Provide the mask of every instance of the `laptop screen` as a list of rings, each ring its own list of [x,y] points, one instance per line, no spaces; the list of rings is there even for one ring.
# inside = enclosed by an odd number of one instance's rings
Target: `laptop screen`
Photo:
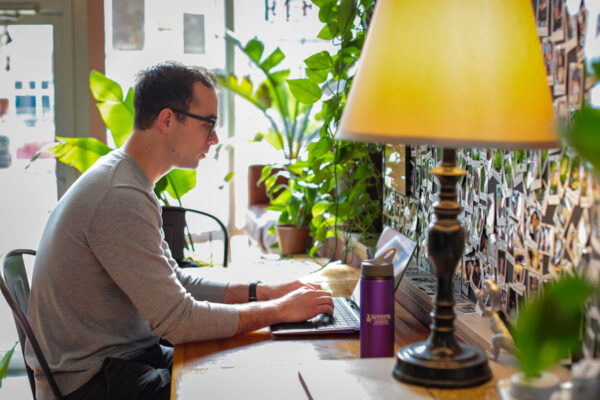
[[[374,258],[379,257],[382,253],[390,248],[395,248],[396,252],[393,260],[394,278],[394,291],[397,289],[416,248],[416,243],[415,241],[396,231],[389,227],[385,227],[377,243],[377,251]],[[360,308],[360,279],[356,285],[350,299]]]

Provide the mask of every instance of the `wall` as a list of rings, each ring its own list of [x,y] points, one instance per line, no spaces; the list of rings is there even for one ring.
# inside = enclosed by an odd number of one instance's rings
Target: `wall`
[[[507,152],[488,149],[458,149],[458,164],[468,172],[459,185],[459,201],[463,208],[460,219],[467,237],[463,257],[456,270],[455,289],[472,299],[485,279],[492,279],[501,286],[505,310],[513,315],[518,312],[519,302],[539,292],[547,282],[571,271],[579,271],[598,281],[600,274],[600,184],[594,174],[571,148]],[[560,122],[567,123],[571,112],[581,107],[582,101],[589,98],[593,80],[585,74],[583,45],[587,34],[595,37],[600,24],[596,15],[581,7],[573,17],[566,11],[562,1],[533,0],[542,49],[547,66],[548,82],[554,98],[555,115]],[[433,271],[426,249],[426,229],[433,219],[433,204],[436,200],[437,184],[428,171],[441,161],[441,149],[426,147],[409,147],[405,156],[390,147],[386,159],[397,159],[394,163],[387,162],[384,191],[384,222],[418,241],[417,262],[422,270]],[[589,308],[590,323],[586,327],[585,337],[587,354],[600,357],[600,308],[597,302]],[[394,176],[398,172],[387,166],[397,164],[400,157],[406,161],[408,186],[406,192]]]

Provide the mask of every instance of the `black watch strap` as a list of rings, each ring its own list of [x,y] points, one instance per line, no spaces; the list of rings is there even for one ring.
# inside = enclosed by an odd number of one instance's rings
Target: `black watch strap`
[[[256,289],[258,284],[262,283],[262,282],[258,280],[259,281],[251,282],[249,285],[249,296],[248,301],[251,302],[257,301],[257,296]]]

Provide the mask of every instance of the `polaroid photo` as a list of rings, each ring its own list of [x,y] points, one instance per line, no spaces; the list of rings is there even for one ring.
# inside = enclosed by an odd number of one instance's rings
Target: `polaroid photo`
[[[555,80],[554,77],[555,76],[554,71],[555,62],[554,53],[554,46],[552,42],[546,38],[542,38],[542,47],[543,55],[547,78],[548,85],[552,86]]]
[[[540,225],[542,220],[542,216],[541,211],[538,207],[532,207],[528,209],[528,214],[526,222],[527,226],[526,233],[526,243],[534,244],[532,245],[537,248],[539,242],[540,230]]]
[[[553,218],[553,220],[558,229],[565,233],[569,223],[572,215],[574,204],[570,197],[565,193],[561,201],[555,211]]]
[[[493,265],[489,263],[485,265],[484,270],[484,282],[488,280],[489,280],[497,284],[498,283],[497,276],[497,271],[496,269]]]
[[[584,84],[583,79],[584,75],[583,64],[584,63],[581,62],[577,63],[569,63],[568,100],[569,110],[576,110],[581,108],[582,100],[582,96]]]
[[[498,283],[503,285],[506,281],[506,252],[502,250],[498,250],[497,263],[498,266],[497,271],[497,275]]]
[[[568,230],[566,238],[566,250],[569,257],[573,265],[579,265],[581,257],[582,245],[579,241],[579,237],[577,231],[573,225],[571,225]]]
[[[502,185],[498,184],[496,188],[496,226],[506,226],[507,209],[507,205],[508,197],[504,193]]]
[[[524,201],[524,194],[517,190],[513,190],[510,198],[509,205],[509,215],[517,221],[521,221],[523,217]]]
[[[535,190],[541,187],[542,160],[541,151],[537,150],[531,152],[529,157],[530,161],[529,166],[527,173],[526,180],[526,186],[527,190]]]
[[[487,214],[485,222],[485,230],[488,234],[488,236],[494,232],[495,222],[496,211],[495,200],[495,194],[490,194],[486,197],[488,197],[488,203],[487,201],[488,206],[486,210]]]
[[[553,106],[555,115],[557,123],[562,126],[567,126],[569,119],[569,110],[567,102],[567,96],[563,93],[554,99]]]
[[[554,62],[555,66],[554,73],[554,83],[553,88],[555,96],[561,96],[566,94],[567,74],[567,54],[564,46],[560,45],[555,45],[554,52]]]
[[[517,300],[517,313],[520,308],[524,306],[525,296],[525,291],[526,293],[525,286],[526,285],[523,285],[516,288]]]
[[[487,255],[488,263],[489,263],[495,268],[497,268],[498,244],[498,242],[497,237],[495,233],[491,233],[493,234],[488,235],[488,248]]]
[[[554,252],[553,256],[550,260],[550,272],[556,271],[560,270],[562,265],[565,249],[565,244],[564,240],[557,235],[555,235]]]
[[[567,184],[570,172],[571,162],[571,153],[566,148],[562,153],[560,163],[560,184],[562,189],[565,189]]]
[[[561,41],[565,40],[565,28],[564,17],[565,13],[564,6],[564,0],[552,0],[552,12],[550,17],[551,27],[551,37],[554,42]]]
[[[579,199],[578,199],[581,187],[581,172],[582,166],[579,157],[575,157],[570,160],[571,164],[569,170],[569,175],[566,183],[567,183],[566,189],[572,199],[574,199],[577,204]]]
[[[509,286],[507,293],[507,298],[506,313],[510,316],[514,318],[516,316],[517,310],[517,294],[515,290],[512,286]]]
[[[579,204],[581,208],[591,208],[594,198],[593,192],[594,180],[594,175],[588,169],[584,164],[581,168],[580,177],[581,186]]]
[[[478,258],[474,258],[472,263],[473,267],[473,271],[471,277],[472,288],[475,287],[475,289],[479,289],[481,287],[482,275],[482,266],[481,262]]]
[[[529,273],[528,277],[527,288],[527,299],[529,300],[538,295],[539,295],[541,287],[540,283],[542,278],[540,275],[533,273]]]
[[[540,37],[548,36],[549,32],[549,0],[537,0],[537,7],[536,18],[537,32]]]
[[[555,240],[554,235],[554,226],[547,224],[541,224],[540,230],[539,247],[539,252],[544,255],[554,255],[553,248]]]
[[[577,231],[579,243],[583,246],[587,246],[590,238],[591,232],[591,223],[590,219],[589,210],[583,209],[578,222],[577,227]],[[596,221],[597,225],[600,221]]]
[[[509,259],[509,255],[510,254],[506,253],[506,264],[505,283],[508,284],[512,284],[513,279],[514,267],[514,262]]]
[[[560,200],[561,189],[560,182],[560,159],[555,156],[549,156],[548,159],[548,169],[547,167],[548,175],[547,179],[548,185],[548,192],[547,197],[549,205],[555,205],[559,204]]]
[[[532,247],[527,247],[527,256],[528,260],[527,261],[529,266],[531,270],[537,274],[543,274],[543,256],[539,253],[537,249]]]
[[[478,249],[479,256],[481,261],[486,262],[487,262],[488,244],[489,243],[488,236],[485,231],[484,229],[481,233]]]
[[[572,15],[565,11],[565,47],[568,52],[577,47],[578,41],[578,26],[577,15]]]
[[[481,177],[481,172],[482,166],[480,161],[476,160],[471,160],[472,179],[473,197],[473,202],[478,202],[479,200],[480,183]]]
[[[514,173],[512,164],[510,154],[506,154],[504,159],[503,162],[503,180],[505,192],[509,189],[513,189],[513,175]]]
[[[582,61],[584,58],[584,51],[587,26],[587,11],[586,7],[580,7],[579,13],[577,15],[577,30],[578,34],[577,59]]]
[[[518,263],[524,267],[527,262],[525,249],[521,246],[515,246],[514,251],[514,261],[515,267]]]

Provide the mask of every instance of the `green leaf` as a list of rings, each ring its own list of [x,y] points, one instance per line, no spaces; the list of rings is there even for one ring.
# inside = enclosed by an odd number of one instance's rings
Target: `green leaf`
[[[247,56],[252,60],[258,65],[260,64],[260,60],[262,56],[264,50],[264,46],[262,42],[256,39],[251,39],[246,45],[243,49]]]
[[[512,333],[515,341],[517,358],[522,371],[529,377],[537,376],[541,371],[551,369],[570,354],[577,354],[581,345],[580,334],[583,322],[583,308],[586,301],[593,292],[593,288],[582,277],[566,275],[544,287],[544,292],[539,296],[532,299],[527,303],[519,306],[519,316]]]
[[[331,55],[326,51],[322,51],[309,57],[304,61],[307,67],[311,69],[331,69],[333,66],[333,61]]]
[[[319,201],[313,206],[312,211],[313,216],[317,216],[322,214],[326,211],[328,210],[332,203],[328,201]]]
[[[102,156],[109,153],[112,149],[96,138],[75,138],[57,137],[57,142],[44,149],[44,151],[54,155],[57,160],[65,164],[75,167],[79,172],[83,173],[88,169]]]
[[[292,93],[297,100],[305,104],[313,104],[321,98],[322,92],[317,84],[308,79],[289,79],[287,82]]]
[[[290,189],[286,189],[281,192],[271,203],[273,205],[280,205],[284,206],[287,205],[292,198],[292,192]]]
[[[332,144],[333,144],[331,139],[327,137],[323,137],[317,142],[313,142],[309,144],[308,148],[309,156],[309,160],[318,159],[332,151]]]
[[[337,13],[338,21],[339,25],[342,29],[342,32],[346,32],[351,25],[353,20],[355,16],[355,7],[354,0],[342,0],[342,1],[338,8]]]
[[[233,178],[235,174],[234,172],[229,172],[224,178],[225,181],[230,183]]]
[[[308,78],[312,81],[318,84],[318,83],[322,83],[326,81],[329,74],[329,70],[316,69],[312,69],[308,68],[305,70]]]
[[[111,132],[114,141],[117,147],[121,147],[126,141],[132,133],[134,121],[134,114],[125,103],[110,103],[107,102],[103,103],[97,103],[97,106],[100,112],[102,118],[106,126]]]
[[[267,72],[268,72],[274,67],[281,63],[285,58],[285,56],[282,51],[278,48],[276,48],[260,65],[263,70]]]
[[[116,102],[121,103],[123,100],[123,94],[121,86],[116,82],[108,78],[100,72],[95,70],[92,70],[89,75],[90,89],[94,98],[99,102]]]
[[[323,4],[319,6],[319,12],[318,16],[320,21],[324,23],[325,23],[330,20],[331,16],[333,12],[333,8],[336,4],[336,0],[332,1],[328,1]]]
[[[326,40],[328,41],[333,39],[333,34],[332,34],[328,25],[325,25],[318,34],[317,37],[321,39]]]
[[[195,187],[196,183],[196,170],[189,170],[173,169],[166,175],[167,179],[167,184],[165,189],[172,197],[180,202],[182,196],[188,192]]]
[[[290,74],[290,70],[288,69],[284,69],[286,70],[282,70],[270,73],[270,78],[274,81],[276,86],[280,85],[286,81]]]
[[[2,386],[2,381],[5,377],[8,371],[8,369],[9,363],[18,342],[16,342],[13,346],[3,357],[0,361],[0,389]]]
[[[572,146],[579,154],[579,155],[592,164],[596,172],[600,173],[600,110],[592,108],[588,106],[584,106],[579,110],[574,113],[573,120],[571,127],[563,130],[562,135],[570,146]]]

